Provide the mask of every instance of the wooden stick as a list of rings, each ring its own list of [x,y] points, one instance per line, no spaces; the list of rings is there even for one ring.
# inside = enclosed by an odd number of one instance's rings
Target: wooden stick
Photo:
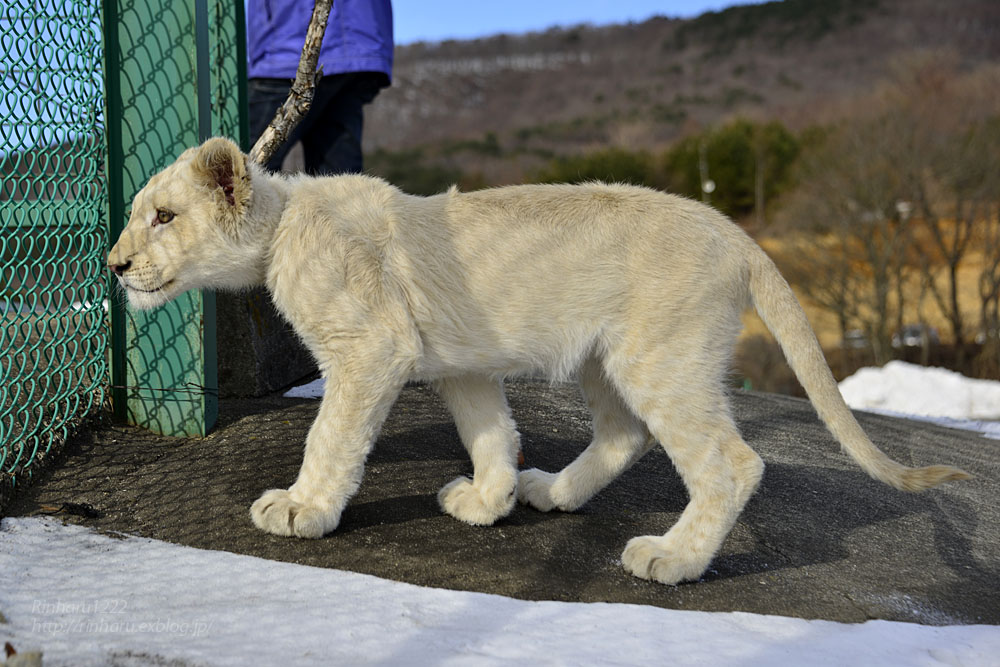
[[[331,9],[333,0],[316,0],[312,17],[307,31],[303,48],[295,79],[288,96],[283,104],[277,111],[272,121],[249,152],[249,158],[259,164],[266,164],[274,154],[286,141],[291,132],[307,113],[311,105],[316,85],[322,75],[322,70],[317,71],[320,49]]]

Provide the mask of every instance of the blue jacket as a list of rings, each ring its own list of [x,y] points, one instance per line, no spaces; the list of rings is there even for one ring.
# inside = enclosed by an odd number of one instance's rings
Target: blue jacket
[[[325,74],[365,71],[382,72],[391,77],[393,46],[392,10],[390,0],[334,0],[321,49],[319,62]],[[312,14],[313,4],[312,0],[247,0],[248,74],[250,78],[294,78],[301,54],[307,28]]]

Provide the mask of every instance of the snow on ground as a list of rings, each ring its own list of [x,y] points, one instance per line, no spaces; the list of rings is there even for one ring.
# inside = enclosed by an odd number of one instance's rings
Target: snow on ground
[[[325,378],[319,378],[308,383],[290,389],[284,393],[284,397],[295,398],[305,398],[318,399],[322,398],[325,386]]]
[[[913,419],[929,421],[950,427],[978,431],[991,438],[1000,439],[1000,384],[1000,382],[968,378],[956,372],[940,368],[930,368],[893,360],[881,368],[863,368],[840,383],[839,387],[847,403],[853,408]]]
[[[1000,626],[935,627],[880,621],[854,625],[750,614],[679,611],[635,605],[521,601],[494,595],[423,588],[364,575],[189,548],[138,537],[113,538],[47,518],[7,518],[0,525],[0,639],[21,651],[42,650],[45,667],[118,664],[245,665],[664,665],[846,665],[995,665],[1000,651]]]

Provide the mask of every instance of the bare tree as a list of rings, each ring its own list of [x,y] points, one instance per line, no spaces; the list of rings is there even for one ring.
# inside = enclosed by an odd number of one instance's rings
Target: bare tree
[[[978,227],[987,215],[1000,183],[999,145],[996,124],[996,110],[1000,101],[994,89],[1000,82],[995,70],[986,70],[970,75],[961,75],[955,58],[945,54],[931,54],[918,57],[898,66],[889,99],[897,124],[906,140],[906,151],[899,164],[907,183],[907,198],[912,202],[915,218],[926,232],[916,246],[922,258],[920,262],[930,294],[948,321],[957,351],[956,365],[964,366],[964,344],[967,340],[967,329],[960,302],[960,267],[974,248]]]
[[[830,132],[823,143],[803,158],[800,170],[800,186],[787,203],[781,217],[783,227],[795,232],[797,254],[805,265],[796,273],[804,279],[797,285],[819,304],[831,310],[839,319],[842,336],[850,328],[861,327],[872,345],[876,363],[886,363],[892,356],[891,339],[892,331],[901,318],[904,291],[901,284],[910,272],[906,262],[912,238],[908,221],[898,205],[904,185],[894,164],[899,151],[890,115],[881,114],[869,118],[845,122]]]
[[[980,313],[980,330],[978,340],[982,346],[980,356],[980,374],[985,377],[1000,377],[1000,202],[995,202],[983,223],[981,237],[983,253],[983,264],[979,279]]]
[[[984,332],[995,331],[1000,291],[1000,209],[996,208],[1000,172],[1000,67],[988,66],[970,74],[962,74],[952,60],[940,55],[916,58],[897,66],[893,81],[855,107],[799,164],[800,186],[787,200],[782,217],[784,227],[804,230],[797,254],[819,270],[798,270],[800,288],[838,317],[843,334],[851,323],[866,330],[879,364],[892,356],[891,332],[902,328],[905,314],[923,319],[925,302],[934,304],[950,323],[959,369],[965,365],[964,353],[970,327],[960,301],[962,268],[972,255],[982,254],[980,321]],[[826,257],[807,260],[810,248]]]
[[[786,237],[785,251],[775,258],[787,279],[798,288],[814,303],[832,313],[836,318],[840,340],[846,342],[850,331],[860,324],[861,318],[859,310],[865,277],[860,272],[855,270],[849,257],[859,254],[850,248],[854,242],[846,235],[847,226],[840,226],[821,236],[807,230]],[[850,372],[847,355],[841,357],[842,366],[839,370],[842,376]]]

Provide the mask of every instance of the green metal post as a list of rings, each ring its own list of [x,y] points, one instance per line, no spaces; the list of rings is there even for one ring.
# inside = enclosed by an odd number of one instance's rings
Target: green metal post
[[[106,40],[109,60],[108,103],[109,178],[111,195],[109,229],[112,240],[116,239],[125,220],[126,200],[135,194],[153,174],[170,164],[183,150],[211,135],[216,111],[212,98],[212,73],[234,79],[237,66],[212,61],[209,0],[104,0]],[[123,324],[116,330],[114,384],[125,387],[127,420],[160,433],[175,435],[205,435],[213,425],[218,415],[214,293],[193,291],[152,312],[121,310]],[[237,33],[233,14],[228,14],[228,34]],[[116,413],[121,414],[121,395],[116,393]]]
[[[249,152],[251,147],[249,133],[248,84],[248,63],[246,33],[246,19],[244,2],[234,2],[235,12],[236,71],[236,78],[238,89],[238,101],[239,145],[244,152]]]
[[[117,0],[104,0],[102,23],[104,28],[105,110],[107,145],[105,174],[109,176],[107,184],[108,208],[108,249],[116,242],[124,226],[125,216],[121,174],[123,170],[121,119],[122,102],[120,81],[121,75],[120,66],[121,58],[117,26]],[[125,304],[120,298],[110,298],[109,309],[111,332],[110,358],[111,378],[111,397],[114,420],[123,422],[127,420],[125,318]],[[114,294],[115,284],[109,287],[109,293]],[[108,281],[115,282],[109,271]]]
[[[203,142],[212,136],[212,109],[208,11],[207,0],[195,0],[196,63],[198,111],[199,142]]]

